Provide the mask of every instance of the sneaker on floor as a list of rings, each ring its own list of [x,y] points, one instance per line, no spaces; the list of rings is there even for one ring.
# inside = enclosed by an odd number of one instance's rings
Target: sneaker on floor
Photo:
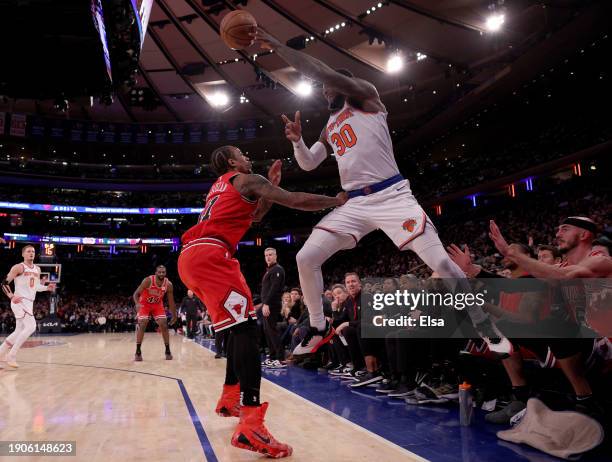
[[[354,367],[347,365],[341,365],[334,369],[330,370],[328,373],[333,376],[342,376],[352,371]]]
[[[318,368],[319,371],[323,372],[327,372],[333,370],[339,366],[338,364],[331,361],[328,362],[328,363]]]
[[[395,389],[390,391],[387,396],[391,398],[403,398],[414,395],[416,387],[414,385],[410,385],[405,383],[400,383]]]
[[[282,362],[278,360],[273,360],[275,361],[271,361],[267,367],[270,369],[282,369],[287,367],[287,365]]]
[[[6,370],[14,370],[19,368],[19,367],[18,363],[14,360],[7,359],[5,365],[6,363]]]
[[[270,367],[273,362],[274,361],[270,359],[266,359],[261,363],[262,367]]]
[[[215,359],[219,359],[223,357],[222,356],[220,353],[216,353],[214,357]]]
[[[165,359],[168,360],[173,360],[173,357],[171,353],[165,353]]]
[[[335,330],[327,321],[324,330],[320,331],[313,327],[310,328],[302,342],[293,350],[293,356],[298,357],[313,354],[322,346],[329,342],[335,334]]]
[[[343,375],[339,376],[340,380],[356,381],[368,372],[364,369],[360,369],[362,370],[352,370],[343,374]]]
[[[451,400],[457,400],[459,395],[458,394],[458,385],[453,385],[446,383],[441,383],[439,386],[434,388],[435,393],[438,397]]]
[[[140,362],[138,361],[143,361],[143,358],[141,353],[136,353],[134,359],[134,361]]]
[[[436,393],[435,389],[425,383],[415,389],[414,397],[417,400],[417,404],[431,404],[429,403],[438,404],[445,403],[449,401],[449,400],[440,396]]]
[[[523,401],[513,400],[509,404],[497,411],[492,412],[485,415],[485,421],[496,424],[504,425],[509,425],[512,417],[517,414],[524,409],[525,409],[526,405]]]
[[[289,456],[293,453],[291,446],[278,442],[270,433],[264,424],[264,417],[268,407],[268,403],[263,403],[259,406],[240,406],[240,421],[232,437],[231,442],[232,446],[260,453],[272,458],[280,458]]]
[[[387,394],[395,390],[398,386],[398,382],[393,380],[385,379],[382,382],[375,391],[377,392],[375,393]]]
[[[380,372],[376,371],[377,372],[367,372],[364,374],[356,377],[355,383],[350,384],[350,388],[357,388],[376,383],[381,382],[384,378]]]
[[[490,351],[501,354],[512,354],[513,350],[512,343],[500,332],[495,324],[488,316],[484,321],[474,326],[476,330],[481,337],[487,344]]]

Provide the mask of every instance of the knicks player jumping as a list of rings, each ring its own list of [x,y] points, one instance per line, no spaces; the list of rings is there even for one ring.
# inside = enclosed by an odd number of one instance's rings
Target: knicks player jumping
[[[233,256],[240,240],[254,221],[260,221],[274,203],[301,210],[314,211],[342,205],[346,202],[346,193],[341,193],[336,197],[286,191],[278,187],[281,176],[281,162],[277,160],[268,173],[269,181],[261,176],[252,174],[252,163],[237,147],[225,146],[215,150],[211,157],[211,167],[220,176],[212,186],[207,196],[206,203],[197,223],[182,236],[183,248],[178,261],[178,269],[182,282],[202,300],[208,309],[216,333],[228,329],[226,376],[222,394],[215,411],[222,417],[241,417],[231,441],[233,446],[261,453],[276,458],[289,456],[293,452],[291,447],[275,440],[263,423],[268,403],[260,404],[261,368],[259,354],[256,310],[253,305],[251,292],[240,269],[240,264]]]
[[[313,353],[333,336],[334,332],[324,318],[321,295],[324,289],[321,265],[339,250],[354,248],[360,239],[376,229],[381,229],[390,237],[400,250],[412,250],[434,271],[444,278],[456,278],[459,289],[468,292],[470,288],[463,272],[450,258],[444,248],[431,221],[412,194],[409,183],[400,173],[394,157],[392,142],[387,125],[387,112],[374,85],[353,75],[347,70],[336,71],[318,59],[284,45],[259,28],[255,37],[264,49],[269,49],[304,75],[323,84],[323,94],[327,101],[331,115],[318,140],[310,149],[306,146],[301,136],[300,112],[296,113],[294,122],[283,116],[286,137],[293,143],[295,159],[302,169],[309,171],[321,164],[331,152],[338,164],[342,188],[348,192],[349,201],[326,216],[318,223],[297,256],[300,283],[310,315],[311,330],[304,340],[294,351],[294,356]],[[512,347],[479,306],[467,308],[476,329],[493,351],[508,352]]]
[[[2,283],[3,292],[11,299],[11,307],[16,320],[16,328],[6,339],[0,347],[0,370],[5,362],[8,369],[17,369],[16,355],[22,345],[36,331],[36,322],[33,312],[34,300],[37,292],[55,290],[55,283],[44,285],[40,280],[41,268],[34,264],[35,254],[35,248],[27,244],[22,250],[23,262],[13,266]],[[11,291],[10,284],[14,280],[15,291]]]
[[[167,361],[173,359],[170,349],[169,340],[168,324],[163,302],[165,296],[167,296],[169,308],[172,314],[171,325],[175,323],[177,319],[176,308],[173,293],[173,285],[166,277],[167,272],[165,266],[159,264],[154,275],[149,276],[144,279],[134,293],[133,297],[138,311],[137,318],[138,319],[135,361],[142,361],[141,346],[150,316],[153,316],[160,328],[165,346],[165,355]]]

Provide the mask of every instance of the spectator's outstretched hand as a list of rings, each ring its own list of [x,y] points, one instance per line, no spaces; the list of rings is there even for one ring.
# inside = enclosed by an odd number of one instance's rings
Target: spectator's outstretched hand
[[[468,272],[472,264],[472,262],[470,250],[466,243],[462,251],[456,244],[452,244],[447,247],[447,251],[452,261],[457,264],[462,271]]]
[[[509,252],[509,246],[507,242],[501,233],[501,232],[494,220],[490,220],[490,229],[489,236],[493,241],[495,246],[498,250],[503,256],[507,256]]]

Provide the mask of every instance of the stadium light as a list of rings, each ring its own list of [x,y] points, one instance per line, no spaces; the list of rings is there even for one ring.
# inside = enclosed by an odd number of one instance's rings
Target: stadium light
[[[303,81],[298,84],[296,88],[296,92],[299,96],[306,97],[310,96],[312,92],[312,86],[309,82]]]
[[[493,14],[487,18],[486,23],[486,27],[489,32],[498,32],[501,28],[505,21],[505,14]]]
[[[216,107],[221,107],[226,106],[229,102],[229,96],[224,92],[216,92],[209,97],[210,101],[211,104]]]
[[[386,67],[388,73],[396,73],[400,71],[403,67],[404,63],[403,57],[399,54],[395,54],[390,57],[389,58],[387,62]]]

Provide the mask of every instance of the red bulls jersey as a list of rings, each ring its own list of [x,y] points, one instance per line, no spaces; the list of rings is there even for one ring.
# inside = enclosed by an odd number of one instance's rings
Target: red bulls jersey
[[[168,279],[164,277],[164,280],[161,286],[157,286],[156,282],[156,278],[153,274],[150,278],[151,280],[151,285],[143,290],[140,296],[140,304],[147,306],[163,306],[163,300],[167,290],[168,283]]]
[[[252,223],[253,215],[258,203],[242,196],[231,183],[231,179],[240,174],[236,172],[228,172],[218,178],[211,188],[207,196],[205,206],[198,219],[198,223],[184,233],[181,240],[184,245],[195,239],[206,237],[213,237],[224,241],[232,250],[236,249],[237,245]]]

